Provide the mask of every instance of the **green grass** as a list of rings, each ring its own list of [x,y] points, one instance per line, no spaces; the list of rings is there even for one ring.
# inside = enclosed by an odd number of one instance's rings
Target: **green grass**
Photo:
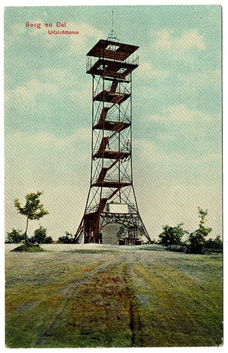
[[[208,272],[207,265],[200,262],[191,269],[183,269],[177,270],[176,266],[168,266],[164,264],[153,266],[148,266],[136,265],[133,277],[136,281],[140,277],[142,282],[137,288],[137,292],[147,298],[147,305],[144,305],[141,309],[142,322],[144,326],[144,339],[145,345],[149,345],[153,343],[156,346],[174,346],[178,343],[179,346],[212,346],[221,344],[222,328],[222,300],[221,281],[213,275],[208,276]],[[153,340],[151,340],[151,332],[153,332]],[[204,271],[201,267],[205,265]]]
[[[98,249],[79,249],[75,250],[64,250],[69,253],[74,253],[91,254],[108,253],[113,253],[116,251],[112,250],[108,250],[104,249],[106,250]]]
[[[10,251],[15,252],[27,252],[31,253],[38,252],[42,252],[45,250],[39,246],[33,246],[21,245],[17,247]]]
[[[152,251],[142,250],[122,251],[120,246],[120,250],[86,250],[46,252],[34,255],[29,253],[7,253],[6,258],[6,345],[12,348],[25,347],[134,347],[187,346],[216,346],[222,344],[222,255],[192,255],[163,251]]]
[[[140,250],[155,251],[165,251],[165,248],[163,246],[155,244],[150,244],[152,245],[147,245],[141,246],[137,249]]]

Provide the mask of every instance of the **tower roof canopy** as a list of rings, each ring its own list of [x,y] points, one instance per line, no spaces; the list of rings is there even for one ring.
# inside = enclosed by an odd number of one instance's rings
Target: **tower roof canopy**
[[[87,54],[87,56],[99,57],[112,59],[119,60],[123,61],[139,48],[139,46],[131,45],[112,41],[100,39],[96,44]]]

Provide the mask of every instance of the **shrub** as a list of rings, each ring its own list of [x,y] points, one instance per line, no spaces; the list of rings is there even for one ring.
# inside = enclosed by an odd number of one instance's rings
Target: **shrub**
[[[186,252],[187,246],[183,243],[184,244],[176,245],[172,245],[168,248],[167,249],[171,251],[178,252]]]
[[[67,234],[64,236],[59,237],[58,239],[58,243],[69,244],[73,243],[73,235],[70,233],[66,231],[65,233]]]
[[[9,243],[20,243],[24,238],[24,234],[22,234],[22,230],[12,228],[11,232],[7,232],[7,238],[6,242]]]
[[[210,252],[214,252],[219,253],[223,251],[223,243],[220,236],[218,236],[214,239],[210,238],[205,242],[205,251]]]
[[[46,233],[47,229],[41,226],[39,228],[34,231],[34,236],[29,239],[29,243],[33,244],[35,243],[39,244],[52,243],[52,241],[53,241],[51,237],[46,235]]]
[[[174,227],[166,225],[167,226],[163,226],[163,232],[160,234],[159,235],[160,240],[159,243],[163,246],[168,247],[169,251],[170,250],[173,245],[182,245],[181,240],[184,234],[189,233],[182,228],[183,223],[181,223]]]
[[[44,240],[43,244],[44,243],[45,244],[49,244],[53,242],[53,240],[51,236],[47,236]]]

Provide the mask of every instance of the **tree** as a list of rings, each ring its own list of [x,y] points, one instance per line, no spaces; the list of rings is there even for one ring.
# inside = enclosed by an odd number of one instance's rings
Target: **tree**
[[[167,225],[163,226],[163,231],[160,235],[159,233],[160,243],[162,245],[171,248],[172,245],[181,245],[181,241],[184,234],[188,233],[187,231],[183,230],[182,225],[183,227],[183,223],[181,223],[174,227],[170,226]]]
[[[7,242],[12,243],[20,243],[22,241],[23,237],[22,230],[12,228],[11,232],[7,232]]]
[[[39,244],[44,243],[42,244],[52,243],[52,241],[53,241],[51,237],[46,235],[46,233],[47,229],[41,226],[39,228],[35,230],[34,235],[33,237],[28,240],[33,243],[37,243]]]
[[[199,227],[198,229],[190,234],[189,237],[188,242],[189,240],[188,252],[192,253],[196,253],[200,254],[204,253],[207,235],[212,231],[212,228],[208,227],[209,228],[204,227],[207,220],[206,217],[208,213],[208,210],[204,210],[199,207],[198,208],[198,213],[199,213],[198,217],[200,218]]]
[[[37,220],[44,216],[48,214],[48,211],[44,209],[44,207],[39,198],[42,194],[42,192],[38,191],[35,193],[30,193],[25,196],[26,202],[24,206],[21,206],[19,199],[15,199],[14,203],[16,208],[17,208],[18,212],[26,217],[26,226],[24,235],[24,239],[27,247],[29,245],[28,240],[27,234],[28,228],[28,224],[29,220]]]

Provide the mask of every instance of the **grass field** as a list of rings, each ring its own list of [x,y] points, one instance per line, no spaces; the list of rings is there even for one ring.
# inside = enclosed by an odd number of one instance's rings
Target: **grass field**
[[[145,347],[172,346],[216,346],[222,344],[222,255],[191,255],[164,251],[160,251],[158,247],[132,247],[78,245],[68,246],[61,245],[45,246],[47,251],[38,253],[17,253],[9,252],[10,244],[6,252],[6,345],[13,348],[24,347]]]

